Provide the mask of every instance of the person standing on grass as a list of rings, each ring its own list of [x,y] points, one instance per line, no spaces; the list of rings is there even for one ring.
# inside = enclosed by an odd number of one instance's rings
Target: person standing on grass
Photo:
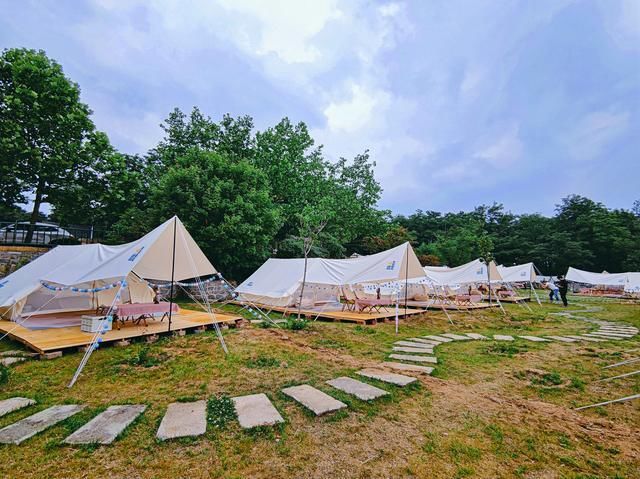
[[[568,282],[562,274],[558,279],[558,287],[560,296],[562,300],[562,302],[565,307],[568,306],[567,296],[568,288]]]
[[[560,301],[559,293],[559,289],[557,285],[555,283],[553,279],[553,277],[551,277],[548,282],[546,287],[550,290],[549,297],[550,302],[553,303],[554,299],[558,301]]]

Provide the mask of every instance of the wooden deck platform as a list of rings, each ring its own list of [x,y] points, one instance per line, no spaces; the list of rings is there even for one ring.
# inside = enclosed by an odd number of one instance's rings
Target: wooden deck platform
[[[350,322],[360,324],[376,324],[379,322],[384,322],[390,320],[395,320],[395,308],[382,307],[380,312],[369,313],[365,313],[354,311],[342,311],[339,309],[323,309],[321,306],[313,309],[303,309],[300,314],[307,319],[313,320],[315,319],[327,321]],[[263,306],[255,304],[265,310],[275,311],[292,315],[297,314],[297,308],[287,308],[281,307]],[[423,309],[417,309],[409,308],[405,311],[402,305],[399,310],[399,317],[403,318],[427,312]]]
[[[22,343],[36,352],[43,354],[73,348],[86,346],[90,344],[94,334],[81,331],[79,326],[32,330],[24,327],[13,321],[0,320],[0,335],[7,333],[10,338]],[[171,332],[183,330],[187,331],[209,327],[215,323],[233,326],[242,320],[241,316],[216,312],[214,320],[206,313],[182,308],[172,319]],[[169,334],[167,321],[148,320],[148,325],[133,325],[128,323],[119,330],[115,328],[103,335],[103,344],[155,335]]]
[[[449,304],[435,303],[428,301],[415,301],[411,300],[407,302],[407,306],[422,308],[432,310],[440,310],[440,312],[443,308],[449,311],[463,311],[494,308],[500,306],[495,302],[491,304],[487,303],[475,303],[467,305],[458,305],[451,303]]]

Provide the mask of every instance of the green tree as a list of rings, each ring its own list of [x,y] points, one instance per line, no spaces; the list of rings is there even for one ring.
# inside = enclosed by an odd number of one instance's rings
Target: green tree
[[[271,255],[271,241],[280,224],[280,215],[270,197],[270,191],[264,174],[247,161],[234,161],[220,154],[193,148],[176,159],[174,165],[167,170],[152,189],[148,215],[152,222],[156,224],[174,215],[178,215],[199,245],[216,266],[231,278],[242,279],[253,271]]]
[[[0,155],[3,159],[1,192],[4,201],[24,201],[26,192],[33,194],[33,206],[30,219],[32,223],[37,220],[42,202],[49,202],[49,195],[67,187],[73,179],[73,172],[81,160],[81,153],[85,142],[94,129],[90,116],[89,107],[80,101],[80,88],[65,76],[61,66],[46,56],[45,52],[26,49],[7,49],[0,55]]]

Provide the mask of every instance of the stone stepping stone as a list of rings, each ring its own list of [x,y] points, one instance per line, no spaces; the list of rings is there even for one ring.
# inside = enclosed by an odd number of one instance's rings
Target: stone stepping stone
[[[404,371],[417,372],[429,375],[431,374],[434,368],[430,367],[410,364],[393,362],[383,362],[382,366],[400,371]]]
[[[583,336],[590,337],[594,337],[599,339],[610,340],[620,340],[623,338],[614,337],[603,335],[601,335],[597,333],[587,333],[582,335]]]
[[[340,377],[338,378],[327,381],[327,384],[346,393],[354,396],[361,400],[366,401],[372,400],[385,395],[390,394],[386,391],[366,383],[354,379],[349,377]]]
[[[589,336],[602,337],[608,338],[611,339],[616,339],[618,340],[627,339],[627,336],[622,336],[615,334],[600,332],[595,331],[597,332],[587,333]]]
[[[493,338],[494,340],[505,341],[513,341],[516,339],[512,336],[508,335],[494,335]]]
[[[0,364],[4,365],[5,366],[9,366],[9,365],[25,361],[27,359],[23,357],[2,357],[4,358],[0,359]]]
[[[437,364],[437,358],[432,356],[418,356],[412,355],[394,354],[390,354],[389,357],[393,359],[408,361],[417,362],[421,362],[428,363]]]
[[[392,350],[396,352],[414,353],[421,354],[419,353],[429,354],[433,354],[433,350],[431,349],[422,348],[408,347],[400,346],[402,347],[393,347]]]
[[[14,397],[4,400],[0,401],[0,417],[10,413],[28,406],[36,404],[36,401],[27,398],[19,397]]]
[[[631,338],[636,335],[635,334],[625,333],[611,332],[600,330],[595,332],[595,333],[608,335],[611,336],[623,338]]]
[[[9,350],[11,351],[6,351],[0,352],[0,356],[5,357],[15,357],[34,358],[38,356],[38,353],[33,353],[25,351],[17,350]]]
[[[547,336],[547,338],[557,341],[561,342],[570,343],[576,342],[578,340],[570,338],[561,336]]]
[[[638,333],[638,330],[634,329],[624,328],[613,328],[601,327],[598,331],[605,332],[621,333],[628,334],[634,334],[634,335]]]
[[[264,393],[247,395],[232,398],[240,426],[245,429],[248,429],[260,426],[269,426],[284,422],[283,418]]]
[[[420,338],[410,338],[406,341],[418,342],[419,343],[430,345],[434,347],[438,345],[443,343],[442,342],[433,340],[428,340]]]
[[[466,336],[461,335],[452,333],[446,333],[441,336],[443,336],[449,338],[453,340],[471,340],[471,338]]]
[[[384,371],[372,369],[362,369],[364,370],[357,371],[356,374],[372,379],[374,379],[397,386],[403,387],[409,384],[416,382],[418,380],[414,377],[393,373],[391,373]]]
[[[433,346],[427,344],[415,342],[407,341],[396,341],[393,345],[408,347],[420,348],[430,350],[434,349],[433,348]]]
[[[430,335],[426,336],[423,336],[423,338],[427,339],[431,339],[436,341],[445,343],[454,341],[453,340],[453,339],[447,337],[435,335]]]
[[[479,340],[486,340],[489,339],[485,336],[481,334],[475,333],[465,333],[466,335],[472,339]]]
[[[206,433],[206,415],[207,403],[203,400],[191,402],[182,402],[172,403],[168,405],[167,410],[161,422],[157,432],[156,437],[161,440],[165,440],[183,437],[199,436]]]
[[[81,411],[85,407],[78,405],[60,405],[53,406],[23,419],[0,430],[0,443],[5,444],[19,444],[25,440]]]
[[[115,405],[108,408],[65,439],[63,443],[70,444],[110,444],[141,414],[145,411],[147,405]]]
[[[336,411],[347,407],[346,404],[319,390],[307,384],[285,388],[281,390],[284,394],[292,398],[313,412],[317,416]]]
[[[519,337],[530,341],[537,342],[548,342],[551,340],[543,338],[534,336],[519,336]]]
[[[566,337],[578,340],[593,342],[603,342],[606,340],[594,338],[590,337],[578,336],[571,335],[567,335]]]

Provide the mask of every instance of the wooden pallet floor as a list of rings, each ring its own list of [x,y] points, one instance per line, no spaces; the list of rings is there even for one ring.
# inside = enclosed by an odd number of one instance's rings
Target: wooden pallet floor
[[[381,308],[381,312],[367,313],[363,313],[354,311],[326,310],[318,309],[303,309],[300,314],[309,319],[315,319],[328,321],[351,322],[361,324],[373,324],[395,319],[395,308]],[[401,306],[399,310],[399,317],[402,318],[414,315],[425,313],[425,309],[417,309],[409,308],[406,310]],[[297,314],[297,309],[291,308],[264,306],[263,309],[268,310],[291,314],[292,315]]]
[[[0,334],[8,333],[9,337],[24,344],[31,349],[41,354],[89,345],[93,339],[94,334],[81,331],[79,326],[33,330],[24,327],[13,321],[0,320]],[[211,326],[215,323],[235,326],[241,320],[241,316],[222,313],[216,313],[214,319],[204,312],[181,309],[179,313],[174,315],[172,319],[172,331],[187,330]],[[148,320],[148,325],[133,325],[128,323],[119,330],[115,329],[107,332],[103,337],[103,344],[117,341],[154,335],[168,333],[168,323],[166,319],[162,322],[155,320]]]

